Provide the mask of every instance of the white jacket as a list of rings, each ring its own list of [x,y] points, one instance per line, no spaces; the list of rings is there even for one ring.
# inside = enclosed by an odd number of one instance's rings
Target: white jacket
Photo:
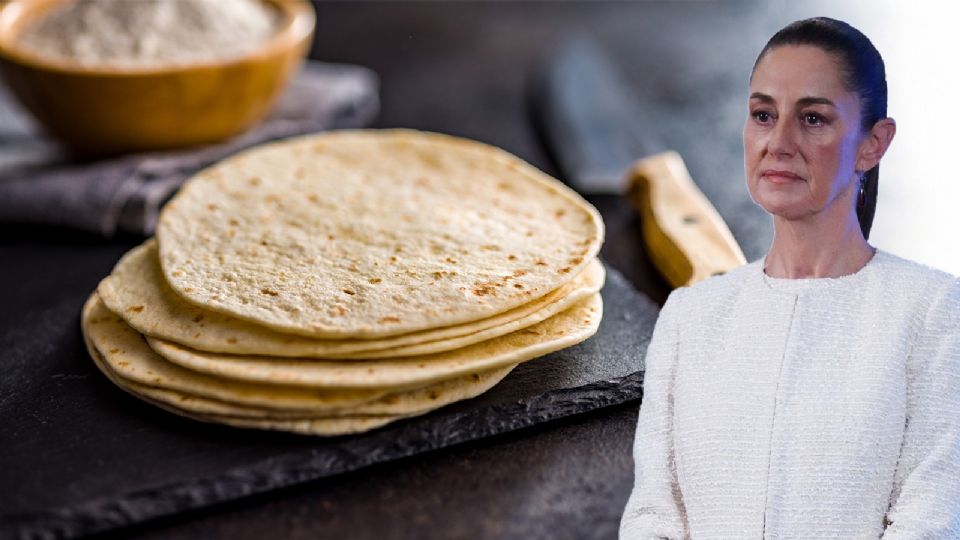
[[[646,357],[646,376],[634,448],[636,479],[620,525],[621,539],[879,539],[960,539],[960,279],[880,250],[859,272],[838,278],[781,280],[765,276],[762,259],[725,274],[673,292],[661,312]]]

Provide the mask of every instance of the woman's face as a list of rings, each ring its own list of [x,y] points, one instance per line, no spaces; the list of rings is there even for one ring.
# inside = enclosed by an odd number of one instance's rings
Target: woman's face
[[[749,112],[743,132],[745,165],[748,189],[752,198],[768,212],[792,220],[809,218],[819,213],[856,188],[858,175],[855,171],[860,144],[864,138],[860,126],[860,107],[857,95],[843,87],[836,60],[828,53],[814,46],[780,46],[769,51],[757,65],[750,83]]]

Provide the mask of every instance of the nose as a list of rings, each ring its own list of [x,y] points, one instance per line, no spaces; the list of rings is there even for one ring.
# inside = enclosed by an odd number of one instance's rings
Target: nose
[[[797,147],[796,140],[796,131],[794,123],[782,118],[774,125],[767,143],[767,152],[777,157],[792,157],[796,152]]]

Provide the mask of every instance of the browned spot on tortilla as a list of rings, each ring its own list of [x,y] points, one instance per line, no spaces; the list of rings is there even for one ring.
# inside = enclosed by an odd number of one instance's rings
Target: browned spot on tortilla
[[[328,240],[332,241],[336,239],[334,235],[328,234],[327,237]]]
[[[574,257],[569,260],[570,264],[574,265],[578,265],[583,261],[583,257]]]
[[[233,226],[237,226],[239,225],[239,221],[233,218],[230,218],[228,221],[229,225]]]
[[[564,274],[568,273],[572,270],[571,269],[570,267],[563,267],[558,270],[559,273]]]
[[[333,316],[341,316],[345,315],[347,311],[343,305],[339,304],[335,304],[328,312]]]
[[[175,277],[179,277],[183,275],[183,272],[178,270],[179,271],[176,271],[172,272],[172,276]]]
[[[514,287],[518,289],[523,289],[524,287],[524,285],[520,283],[516,283],[515,282]]]
[[[389,259],[390,262],[397,262],[398,258],[395,256],[391,256]]]
[[[127,367],[131,364],[129,362],[125,361],[121,361],[117,362],[117,364],[122,367]]]
[[[450,257],[446,257],[445,260],[445,262],[452,264],[457,264],[458,262],[458,261]]]
[[[432,273],[434,279],[439,279],[443,277],[444,275],[444,273],[440,271],[437,271]]]
[[[197,323],[201,322],[204,318],[204,315],[202,314],[198,314],[200,315],[195,316],[192,320]]]
[[[183,289],[185,293],[190,293],[194,292],[194,288],[190,287],[187,287]]]
[[[494,294],[495,296],[496,291],[495,286],[489,283],[476,283],[473,288],[473,294],[477,296],[484,296],[488,294]]]
[[[235,344],[237,343],[237,339],[232,337],[227,339],[227,342],[231,344]]]
[[[472,374],[472,379],[475,381],[480,381],[480,377],[479,374]]]
[[[196,339],[199,338],[202,334],[199,332],[197,333],[193,336],[195,340]]]
[[[544,260],[540,259],[536,259],[535,264],[538,266],[547,266],[547,264]]]
[[[491,244],[481,245],[481,249],[488,251],[499,251],[500,249],[501,248],[497,245]]]
[[[207,209],[210,211],[216,211],[218,208],[218,206],[212,203],[208,203],[210,204],[207,204]]]
[[[374,369],[372,368],[368,368],[367,370],[368,374],[372,374],[374,373]]]
[[[341,290],[343,291],[342,292],[349,295],[355,295],[356,293],[356,292],[350,289],[345,288]]]
[[[509,190],[510,186],[511,185],[507,182],[500,182],[497,184],[497,188],[501,190]]]
[[[401,321],[398,317],[394,316],[385,316],[387,317],[383,317],[377,322],[384,323],[400,323]]]
[[[528,231],[524,234],[528,237],[531,237],[535,235],[534,231]]]
[[[248,184],[251,186],[256,187],[260,185],[261,185],[261,179],[258,177],[250,177],[252,178],[248,179]]]
[[[139,305],[135,306],[129,307],[127,311],[138,313],[143,311],[144,310],[144,306],[143,305]]]
[[[261,288],[260,293],[266,295],[273,296],[275,297],[279,295],[279,292],[268,288]]]
[[[325,150],[325,146],[327,146],[323,143],[315,143],[312,148],[314,152],[322,152]]]
[[[517,259],[517,258],[515,255],[511,254],[507,257],[508,260],[513,261]]]
[[[518,269],[513,272],[513,277],[519,277],[524,275],[528,273],[528,271],[524,269]]]
[[[438,399],[439,396],[437,392],[435,391],[430,391],[428,394],[429,399],[434,400]]]
[[[398,246],[400,245],[394,247],[394,253],[401,253],[403,250],[402,246]]]
[[[558,209],[555,213],[555,217],[559,218],[563,217],[566,213],[567,212],[563,209]]]
[[[112,348],[108,350],[109,354],[115,354],[120,351],[119,350],[118,348]]]
[[[372,284],[376,284],[382,282],[382,279],[380,278],[371,278],[367,281]]]

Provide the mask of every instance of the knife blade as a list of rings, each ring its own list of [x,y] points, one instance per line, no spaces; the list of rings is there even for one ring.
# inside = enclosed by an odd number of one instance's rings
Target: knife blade
[[[673,287],[686,286],[746,263],[743,253],[723,219],[691,178],[680,155],[666,147],[656,136],[654,127],[645,121],[658,104],[650,98],[639,100],[603,51],[593,42],[583,39],[567,41],[549,57],[539,73],[534,90],[537,113],[547,144],[555,158],[565,180],[576,190],[586,194],[623,194],[640,210],[642,234],[648,255],[658,270]]]

